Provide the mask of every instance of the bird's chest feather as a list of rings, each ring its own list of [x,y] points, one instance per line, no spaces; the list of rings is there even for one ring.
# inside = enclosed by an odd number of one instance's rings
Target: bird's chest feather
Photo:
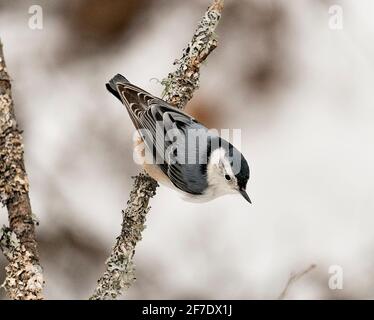
[[[134,160],[137,164],[141,165],[146,172],[154,179],[160,183],[165,185],[166,186],[170,187],[174,187],[170,181],[170,180],[160,168],[158,165],[152,163],[152,159],[151,161],[147,161],[145,154],[145,145],[139,133],[136,133],[135,137],[134,138]]]

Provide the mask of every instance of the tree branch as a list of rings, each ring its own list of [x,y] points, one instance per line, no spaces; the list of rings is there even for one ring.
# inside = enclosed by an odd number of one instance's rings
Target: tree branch
[[[17,125],[11,93],[11,83],[6,69],[1,40],[0,43],[0,200],[3,205],[7,207],[9,220],[9,228],[5,227],[0,230],[0,247],[10,264],[6,268],[6,277],[5,281],[2,285],[11,299],[42,299],[42,294],[43,280],[42,269],[39,263],[39,257],[35,233],[35,224],[32,213],[28,191],[29,191],[29,185],[27,175],[24,164],[24,151],[21,133]]]
[[[285,287],[281,293],[278,298],[278,300],[284,300],[286,297],[290,287],[297,281],[304,276],[310,272],[317,267],[315,264],[312,264],[306,269],[300,272],[296,273],[291,273],[291,274],[287,282]]]
[[[150,209],[148,200],[156,194],[157,182],[144,172],[135,177],[133,188],[130,194],[126,209],[123,213],[123,220],[121,233],[116,242],[109,257],[106,262],[106,269],[103,275],[98,281],[98,285],[90,299],[115,299],[131,286],[135,279],[135,274],[134,265],[132,261],[135,251],[135,246],[141,239],[141,233],[145,227],[146,215]],[[176,71],[169,74],[167,78],[161,82],[165,87],[163,97],[167,101],[182,110],[192,97],[195,90],[199,89],[200,68],[201,64],[216,47],[217,43],[214,33],[219,21],[223,7],[223,0],[214,0],[199,23],[197,28],[191,40],[183,51],[182,57],[174,62],[177,67]]]

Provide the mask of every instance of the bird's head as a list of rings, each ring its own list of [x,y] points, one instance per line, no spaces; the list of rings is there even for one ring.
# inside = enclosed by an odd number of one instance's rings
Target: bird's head
[[[250,203],[252,203],[246,191],[246,188],[250,173],[248,163],[244,157],[237,149],[227,142],[226,141],[226,146],[221,146],[213,150],[209,158],[207,169],[207,175],[209,187],[213,189],[217,196],[233,193],[239,193]]]

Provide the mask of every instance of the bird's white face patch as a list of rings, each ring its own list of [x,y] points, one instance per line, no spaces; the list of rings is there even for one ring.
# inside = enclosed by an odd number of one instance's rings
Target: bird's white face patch
[[[208,188],[207,193],[212,193],[212,197],[213,196],[217,197],[225,194],[229,194],[236,193],[237,189],[236,187],[237,183],[235,175],[234,176],[228,157],[227,159],[226,151],[222,148],[218,148],[212,152],[207,168]],[[230,178],[228,181],[225,177],[227,174]]]

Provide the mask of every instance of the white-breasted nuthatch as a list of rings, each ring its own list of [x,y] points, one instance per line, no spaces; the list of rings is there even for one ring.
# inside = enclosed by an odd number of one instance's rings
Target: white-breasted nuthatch
[[[239,193],[251,204],[251,200],[246,192],[246,187],[249,177],[249,167],[245,158],[236,148],[217,134],[213,133],[193,118],[187,114],[129,82],[126,78],[118,74],[106,84],[107,89],[125,105],[132,121],[138,133],[139,141],[135,145],[135,151],[140,157],[144,156],[144,150],[149,152],[151,160],[146,161],[142,164],[146,172],[157,181],[163,184],[183,193],[186,200],[201,202],[208,201],[226,194]],[[144,149],[139,148],[139,143],[144,144]]]

